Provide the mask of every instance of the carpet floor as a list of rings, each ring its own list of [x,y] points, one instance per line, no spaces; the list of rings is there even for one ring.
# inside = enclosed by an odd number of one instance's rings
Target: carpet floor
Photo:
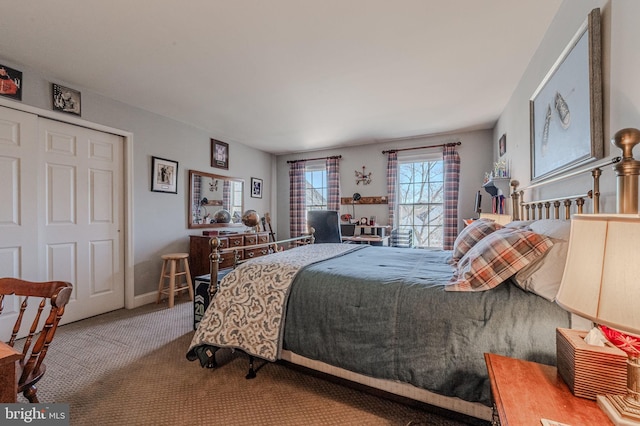
[[[191,362],[184,358],[193,334],[192,326],[193,314],[191,302],[183,302],[170,309],[164,304],[153,304],[130,310],[123,309],[59,327],[46,360],[47,372],[37,388],[40,402],[62,402],[70,404],[71,425],[109,426],[114,425],[351,425],[413,425],[455,426],[486,423],[432,412],[368,393],[277,363],[267,363],[259,369],[257,378],[248,381],[244,378],[248,365],[246,357],[228,352],[228,360],[217,359],[220,365],[217,369],[203,369],[198,362]]]

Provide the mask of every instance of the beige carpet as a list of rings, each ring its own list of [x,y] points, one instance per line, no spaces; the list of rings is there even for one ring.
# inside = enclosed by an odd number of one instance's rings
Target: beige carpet
[[[199,363],[187,361],[185,357],[192,335],[192,302],[182,302],[168,310],[166,304],[145,306],[132,310],[120,310],[60,327],[47,358],[47,372],[40,383],[38,394],[41,402],[67,402],[71,408],[71,425],[280,425],[434,425],[451,426],[469,424],[463,419],[454,420],[430,412],[356,390],[319,377],[297,371],[289,366],[269,363],[260,368],[257,379],[246,380],[247,358],[238,354],[228,356],[228,361],[213,370],[201,368]]]

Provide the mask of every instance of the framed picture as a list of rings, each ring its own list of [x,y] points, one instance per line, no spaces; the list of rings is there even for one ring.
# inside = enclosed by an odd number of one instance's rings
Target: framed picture
[[[600,19],[600,9],[594,9],[590,14],[536,90],[530,100],[531,181],[535,182],[543,180],[599,158],[603,157],[603,132],[601,50]]]
[[[81,95],[79,91],[72,89],[53,83],[52,86],[52,96],[53,110],[69,113],[77,115],[81,115]]]
[[[173,161],[156,157],[152,157],[152,167],[151,182],[152,180],[151,190],[155,192],[177,193],[178,162]]]
[[[499,155],[500,157],[504,155],[506,152],[506,134],[503,134],[499,140]]]
[[[228,170],[229,166],[229,146],[227,143],[211,139],[211,166],[219,168]]]
[[[251,177],[251,197],[254,198],[262,198],[263,184],[263,180],[261,179]]]
[[[0,95],[16,100],[22,100],[22,72],[0,64]]]

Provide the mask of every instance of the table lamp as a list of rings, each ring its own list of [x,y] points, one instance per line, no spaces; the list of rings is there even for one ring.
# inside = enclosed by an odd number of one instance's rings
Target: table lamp
[[[572,220],[569,246],[565,270],[556,300],[559,305],[571,312],[594,321],[611,343],[627,354],[627,393],[623,395],[597,395],[597,401],[615,425],[640,425],[640,215],[619,214],[617,215],[575,215]]]

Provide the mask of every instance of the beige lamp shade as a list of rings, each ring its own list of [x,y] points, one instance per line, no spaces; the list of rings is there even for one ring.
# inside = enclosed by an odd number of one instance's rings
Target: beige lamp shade
[[[572,220],[569,246],[566,265],[561,285],[556,300],[560,306],[580,316],[590,319],[598,324],[603,324],[624,332],[640,335],[640,215],[575,215]]]

